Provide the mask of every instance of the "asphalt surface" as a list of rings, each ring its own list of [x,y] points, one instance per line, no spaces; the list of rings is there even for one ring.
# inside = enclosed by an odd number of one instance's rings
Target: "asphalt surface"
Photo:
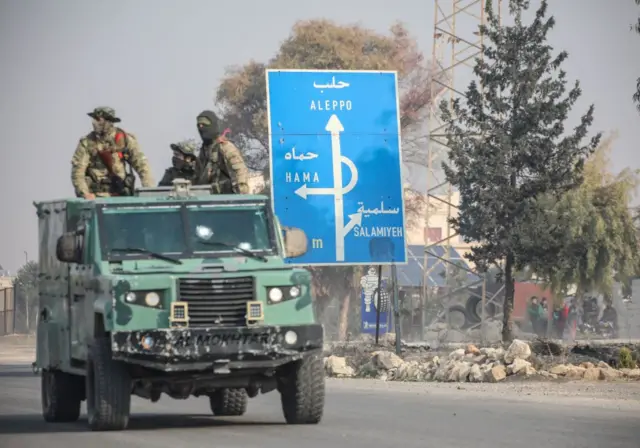
[[[318,425],[290,426],[284,424],[277,391],[250,400],[248,413],[241,417],[215,418],[210,415],[206,398],[175,400],[165,396],[156,404],[135,397],[129,429],[125,431],[97,433],[87,430],[85,415],[75,424],[46,424],[41,417],[39,379],[24,365],[0,365],[0,448],[113,447],[118,444],[128,447],[211,447],[266,448],[286,446],[363,448],[390,446],[406,448],[489,448],[534,446],[544,448],[637,448],[640,444],[640,384],[573,383],[555,384],[536,382],[489,385],[417,383],[389,383],[367,380],[327,380],[327,394],[324,420]]]

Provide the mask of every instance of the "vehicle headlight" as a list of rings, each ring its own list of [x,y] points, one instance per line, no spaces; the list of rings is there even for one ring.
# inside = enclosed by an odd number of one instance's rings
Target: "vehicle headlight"
[[[159,305],[160,303],[160,296],[155,292],[150,292],[145,295],[145,304],[150,307],[155,307]]]
[[[267,287],[267,292],[268,302],[272,304],[280,303],[284,301],[296,299],[302,296],[302,285],[286,286],[277,286]]]
[[[275,303],[280,302],[283,298],[283,292],[280,288],[276,287],[269,289],[268,297],[270,301]]]
[[[124,296],[124,302],[128,304],[148,307],[151,308],[162,308],[162,291],[155,291],[143,290],[141,291],[131,291],[127,292]]]

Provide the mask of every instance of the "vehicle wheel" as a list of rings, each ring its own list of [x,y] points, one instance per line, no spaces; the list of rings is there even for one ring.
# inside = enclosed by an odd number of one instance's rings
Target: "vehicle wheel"
[[[480,297],[474,296],[470,296],[467,301],[465,305],[466,312],[469,319],[474,323],[480,322],[482,313],[482,301]]]
[[[224,388],[217,390],[209,396],[209,400],[212,413],[216,416],[240,416],[245,414],[247,410],[248,400],[248,396],[245,389]]]
[[[279,388],[283,413],[287,424],[316,424],[320,422],[323,415],[325,395],[325,376],[323,359],[316,353],[305,356],[302,360],[297,361],[286,367],[285,371],[279,379]]]
[[[86,390],[88,419],[90,430],[97,431],[122,430],[127,428],[130,412],[132,384],[131,378],[125,364],[119,361],[113,361],[109,337],[95,340],[89,351],[89,361],[87,365]]]
[[[42,370],[41,375],[41,400],[43,417],[46,422],[74,422],[78,420],[80,413],[84,386],[82,377],[55,370]]]
[[[458,330],[464,327],[467,323],[469,319],[468,319],[466,311],[464,307],[460,305],[455,305],[448,308],[448,324],[450,329]]]

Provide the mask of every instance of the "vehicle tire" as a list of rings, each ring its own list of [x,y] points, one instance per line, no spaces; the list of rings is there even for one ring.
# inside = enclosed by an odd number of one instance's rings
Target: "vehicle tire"
[[[41,373],[41,394],[42,412],[44,420],[51,423],[70,422],[76,422],[80,416],[81,404],[83,397],[83,378],[79,376],[70,374],[56,370],[45,370],[43,369]]]
[[[448,327],[455,330],[459,330],[465,327],[469,323],[469,319],[465,307],[459,305],[455,305],[448,308]]]
[[[131,403],[132,381],[125,363],[112,359],[111,345],[110,338],[106,337],[95,340],[89,351],[89,361],[87,365],[86,390],[88,422],[91,431],[105,431],[126,429],[129,419]]]
[[[325,376],[323,359],[316,353],[305,356],[302,360],[295,362],[288,366],[279,379],[279,388],[283,413],[287,424],[316,424],[320,422],[323,415],[325,396]]]
[[[467,301],[465,305],[466,312],[469,319],[472,323],[476,323],[481,322],[481,318],[482,302],[481,298],[476,296],[470,296]]]
[[[225,388],[217,390],[209,396],[209,400],[212,413],[216,416],[240,416],[245,414],[247,410],[248,400],[248,396],[245,389]]]

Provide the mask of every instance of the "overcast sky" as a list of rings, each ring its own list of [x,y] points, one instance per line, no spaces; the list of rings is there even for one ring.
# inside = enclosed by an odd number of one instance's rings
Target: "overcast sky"
[[[80,137],[91,130],[90,118],[85,114],[98,105],[111,105],[123,120],[121,126],[137,135],[158,180],[170,160],[169,142],[195,136],[195,117],[201,110],[213,107],[214,91],[227,66],[242,64],[250,59],[265,60],[272,56],[296,20],[326,17],[344,23],[357,23],[384,32],[396,20],[402,21],[417,38],[424,52],[431,55],[434,5],[432,1],[404,0],[323,0],[318,2],[294,0],[236,0],[229,2],[206,0],[54,0],[0,0],[0,126],[3,147],[0,180],[3,207],[0,217],[0,265],[13,272],[25,261],[25,250],[30,258],[37,258],[37,220],[32,201],[74,196],[70,181],[70,159]],[[617,129],[621,134],[614,151],[615,168],[639,167],[640,117],[630,100],[640,68],[640,36],[630,33],[629,25],[639,13],[632,0],[550,0],[550,11],[558,21],[551,43],[570,52],[566,68],[571,79],[579,77],[584,88],[581,111],[591,102],[596,104],[596,128],[606,131]]]

